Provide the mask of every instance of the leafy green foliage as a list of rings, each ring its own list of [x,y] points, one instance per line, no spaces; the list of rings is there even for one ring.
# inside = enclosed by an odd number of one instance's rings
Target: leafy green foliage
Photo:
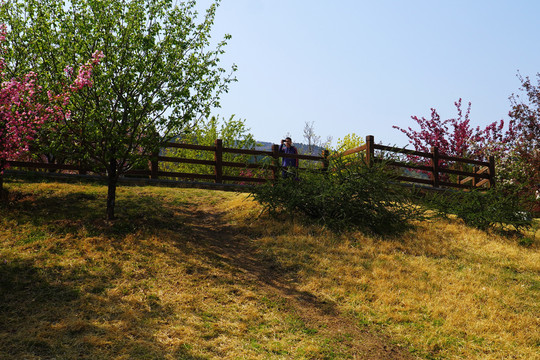
[[[325,225],[332,229],[340,231],[350,229],[379,234],[388,234],[397,233],[409,228],[411,220],[420,219],[423,215],[423,211],[412,203],[414,193],[390,181],[393,175],[381,164],[371,167],[366,166],[363,162],[347,162],[342,158],[335,158],[330,165],[328,172],[313,172],[303,173],[299,180],[287,178],[255,188],[253,195],[272,215],[282,213],[290,216],[303,215],[317,223]]]
[[[439,215],[453,214],[462,219],[467,225],[484,230],[497,226],[502,229],[514,228],[517,230],[530,228],[532,224],[532,214],[524,209],[522,199],[518,195],[522,192],[514,186],[507,186],[492,187],[486,191],[475,190],[471,191],[459,191],[449,192],[442,194],[431,194],[425,198],[426,204],[436,210]]]
[[[220,95],[228,91],[228,85],[236,79],[219,66],[219,58],[230,35],[210,50],[210,33],[218,3],[212,4],[199,24],[194,1],[176,3],[171,0],[72,0],[66,3],[53,0],[15,0],[4,3],[0,10],[0,21],[5,22],[11,35],[7,43],[6,62],[7,72],[15,75],[33,70],[39,73],[52,90],[63,86],[67,75],[65,70],[88,59],[96,51],[102,51],[104,56],[99,67],[93,74],[94,86],[84,90],[71,98],[70,116],[41,134],[40,150],[44,153],[53,153],[56,158],[84,164],[92,171],[107,174],[109,180],[108,217],[113,217],[115,189],[118,177],[142,161],[163,144],[176,136],[197,119],[208,116],[213,107],[219,106]]]
[[[257,143],[247,127],[244,120],[240,119],[235,119],[233,114],[229,119],[224,119],[221,121],[215,116],[206,121],[200,121],[190,128],[189,132],[181,137],[181,141],[188,144],[195,144],[207,146],[214,146],[216,139],[221,139],[224,148],[254,149]],[[170,163],[163,163],[163,170],[175,172],[184,172],[202,174],[213,174],[214,170],[213,166],[192,164]],[[214,160],[214,153],[209,151],[172,148],[168,148],[165,152],[165,156],[204,160]],[[225,152],[223,155],[223,162],[233,162],[248,163],[252,156]],[[242,168],[234,168],[224,167],[224,174],[229,175],[238,175]]]
[[[364,139],[360,136],[359,136],[354,133],[350,133],[341,138],[338,139],[337,144],[335,151],[340,152],[341,152],[361,146],[365,144],[365,143]]]

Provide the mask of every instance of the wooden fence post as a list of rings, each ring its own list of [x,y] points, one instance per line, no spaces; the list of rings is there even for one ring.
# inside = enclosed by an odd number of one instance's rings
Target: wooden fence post
[[[327,172],[329,167],[329,161],[328,156],[329,158],[330,151],[326,149],[325,148],[322,152],[322,157],[324,158],[322,162],[323,162],[322,172]]]
[[[81,175],[85,175],[87,174],[87,170],[86,170],[81,162],[79,162],[79,168],[78,173]]]
[[[8,193],[4,194],[3,183],[3,171],[5,164],[4,160],[0,160],[0,202],[7,202],[7,194]]]
[[[279,145],[275,144],[273,144],[272,147],[272,172],[273,180],[277,180],[277,171],[279,167]]]
[[[369,168],[373,165],[374,155],[374,137],[373,135],[369,135],[367,136],[366,137],[366,163]]]
[[[223,170],[222,162],[223,156],[223,148],[222,139],[216,139],[215,142],[215,157],[214,155],[215,163],[215,183],[221,184],[222,182]]]
[[[479,178],[477,176],[473,176],[472,179],[472,185],[475,189],[476,188],[478,181]],[[480,168],[478,168],[480,167],[475,165],[473,168],[473,173],[477,174]]]
[[[433,175],[433,186],[437,188],[439,187],[439,154],[438,147],[431,147]]]
[[[494,156],[489,156],[489,176],[490,174],[489,181],[490,187],[494,187],[495,185],[495,163]]]
[[[159,150],[154,150],[151,155],[150,169],[151,173],[150,178],[153,179],[158,179],[158,172],[159,166],[158,162]]]

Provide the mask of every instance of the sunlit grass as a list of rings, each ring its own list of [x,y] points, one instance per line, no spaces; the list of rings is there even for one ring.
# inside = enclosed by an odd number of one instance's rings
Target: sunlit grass
[[[385,343],[402,345],[412,357],[460,359],[537,359],[540,346],[540,231],[528,235],[532,240],[520,245],[522,239],[470,229],[453,220],[417,223],[417,228],[398,238],[373,238],[357,233],[336,235],[319,227],[304,225],[300,219],[271,219],[247,195],[204,190],[145,187],[119,187],[117,205],[118,221],[104,221],[106,187],[99,185],[6,181],[11,203],[0,208],[0,358],[57,359],[292,359],[323,359],[362,358],[358,345],[367,341],[355,327],[377,334]]]
[[[302,225],[300,221],[278,222],[263,218],[253,221],[243,212],[235,216],[259,231],[257,242],[259,248],[275,257],[284,266],[298,269],[299,289],[336,303],[342,313],[354,316],[360,324],[377,327],[422,358],[441,358],[494,359],[507,358],[540,359],[540,232],[537,227],[526,235],[530,241],[524,247],[520,237],[505,236],[496,232],[488,233],[466,227],[457,220],[426,221],[416,224],[416,229],[398,238],[371,238],[356,232],[338,236],[316,228]],[[239,209],[246,206],[237,203]]]

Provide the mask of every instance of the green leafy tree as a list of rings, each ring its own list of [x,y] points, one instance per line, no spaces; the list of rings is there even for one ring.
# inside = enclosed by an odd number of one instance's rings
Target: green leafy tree
[[[346,134],[343,138],[339,138],[337,142],[336,148],[332,149],[332,153],[339,155],[347,151],[361,146],[365,144],[364,139],[354,133]],[[343,157],[342,157],[341,161],[348,164],[356,162],[363,162],[365,159],[365,152],[364,151],[356,153]]]
[[[364,145],[365,143],[364,139],[360,136],[359,136],[354,133],[349,133],[351,134],[347,134],[344,138],[339,138],[337,142],[337,146],[335,150],[337,152],[343,152],[347,150],[351,149]]]
[[[66,77],[65,69],[75,64],[82,63],[98,50],[105,54],[99,68],[93,73],[94,86],[81,91],[71,99],[70,116],[52,129],[44,129],[40,141],[41,150],[73,162],[84,164],[92,171],[106,174],[108,179],[107,218],[114,218],[115,197],[118,178],[128,170],[147,160],[151,153],[183,131],[187,126],[208,115],[213,107],[219,106],[220,95],[228,90],[228,86],[233,80],[234,65],[229,73],[219,66],[219,59],[229,35],[215,46],[211,45],[210,33],[219,0],[212,4],[198,24],[194,1],[178,2],[169,0],[71,0],[67,2],[52,0],[13,0],[4,3],[0,11],[0,21],[5,22],[12,35],[7,43],[6,66],[8,74],[22,74],[31,69],[39,73],[52,88]]]
[[[180,142],[191,144],[195,144],[207,146],[213,146],[216,139],[221,139],[224,148],[255,149],[257,143],[247,127],[244,120],[240,119],[235,119],[233,114],[229,119],[223,118],[221,122],[217,117],[213,116],[208,121],[200,121],[191,128],[189,132],[181,136]],[[213,174],[214,168],[207,165],[199,165],[175,163],[162,163],[162,169],[166,171],[205,174]],[[209,151],[171,148],[168,148],[165,153],[166,156],[205,160],[214,160],[214,153]],[[231,153],[223,153],[223,161],[228,162],[242,162],[247,163],[251,156]],[[225,168],[224,174],[229,175],[238,175],[242,168]]]

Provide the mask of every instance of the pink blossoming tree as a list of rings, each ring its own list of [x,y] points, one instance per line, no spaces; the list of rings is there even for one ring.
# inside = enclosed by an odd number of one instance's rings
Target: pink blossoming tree
[[[37,84],[38,77],[36,73],[30,72],[18,79],[6,79],[4,59],[0,57],[0,176],[7,166],[6,160],[15,160],[28,151],[31,143],[35,140],[40,129],[44,123],[56,123],[70,114],[66,109],[71,95],[81,89],[92,85],[91,75],[93,66],[97,64],[102,57],[102,53],[95,53],[91,60],[81,66],[77,75],[70,85],[63,86],[63,92],[55,93],[49,91],[45,94],[42,87]],[[6,40],[6,25],[0,25],[0,44]],[[0,191],[3,192],[1,178],[0,180]]]
[[[540,73],[539,76],[539,86],[534,86],[529,79],[518,76],[522,84],[522,89],[527,94],[525,102],[517,95],[511,95],[512,109],[509,113],[510,120],[506,128],[504,121],[494,122],[483,129],[479,127],[473,128],[470,123],[470,112],[471,104],[469,103],[466,111],[462,112],[462,102],[460,98],[455,104],[458,117],[442,120],[436,109],[431,109],[431,118],[411,116],[421,129],[394,127],[407,135],[410,144],[418,151],[429,152],[431,147],[438,147],[440,153],[447,155],[461,157],[469,157],[485,159],[490,155],[495,156],[497,172],[497,183],[520,187],[519,193],[523,195],[524,201],[530,204],[530,199],[540,192],[540,152],[539,148],[540,130]],[[537,212],[540,208],[537,198],[532,206]],[[423,161],[418,158],[411,157],[412,161]],[[448,166],[445,162],[441,161],[440,166]]]
[[[419,125],[420,130],[416,130],[410,127],[406,129],[396,126],[392,127],[404,133],[409,138],[409,142],[417,151],[430,152],[431,147],[438,147],[439,152],[445,155],[461,157],[485,157],[481,147],[475,145],[479,143],[484,145],[489,143],[507,141],[509,135],[503,133],[504,124],[503,120],[490,124],[484,129],[471,127],[470,118],[471,103],[469,101],[467,109],[464,113],[462,107],[462,99],[458,99],[455,103],[458,117],[442,120],[436,109],[431,108],[431,118],[427,119],[423,117],[414,116],[410,117]]]
[[[525,93],[524,99],[518,94],[513,94],[510,98],[512,107],[509,113],[511,128],[513,132],[515,141],[512,148],[513,152],[513,163],[519,166],[514,173],[517,180],[523,183],[527,184],[527,188],[529,197],[532,201],[532,208],[536,213],[540,213],[540,72],[537,75],[537,85],[534,85],[529,77],[523,77],[518,73],[518,77],[521,83],[521,91]]]

